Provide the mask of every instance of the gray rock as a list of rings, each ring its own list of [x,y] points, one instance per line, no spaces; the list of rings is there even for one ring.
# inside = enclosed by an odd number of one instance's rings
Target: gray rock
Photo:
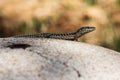
[[[104,48],[97,46],[92,45],[80,42],[68,41],[63,40],[47,39],[41,39],[35,38],[37,39],[27,38],[1,38],[0,41],[0,80],[120,80],[120,53],[114,51],[109,49]]]

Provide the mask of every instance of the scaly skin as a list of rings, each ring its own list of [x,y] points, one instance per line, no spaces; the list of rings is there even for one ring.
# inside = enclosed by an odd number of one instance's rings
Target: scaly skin
[[[13,36],[17,38],[23,38],[21,37],[28,38],[52,38],[57,39],[70,40],[76,40],[83,35],[90,32],[95,30],[95,27],[91,27],[87,26],[86,27],[82,27],[76,31],[75,32],[63,33],[44,33],[30,34],[21,35]]]

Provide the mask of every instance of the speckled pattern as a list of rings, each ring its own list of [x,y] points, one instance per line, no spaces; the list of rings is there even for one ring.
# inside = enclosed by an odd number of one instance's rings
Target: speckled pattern
[[[64,33],[43,33],[31,34],[27,34],[14,36],[12,37],[19,38],[48,38],[57,39],[70,40],[77,40],[77,39],[85,34],[95,30],[95,27],[85,26],[87,27],[82,27],[74,32]]]
[[[0,80],[120,80],[120,53],[104,48],[101,47],[88,44],[79,42],[69,41],[63,40],[51,39],[39,38],[41,39],[35,38],[1,38],[0,41]]]

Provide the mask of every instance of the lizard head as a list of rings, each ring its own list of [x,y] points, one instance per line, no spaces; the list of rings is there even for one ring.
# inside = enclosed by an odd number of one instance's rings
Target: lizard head
[[[82,27],[76,31],[76,36],[79,37],[85,34],[95,30],[95,27],[85,26],[86,27]]]

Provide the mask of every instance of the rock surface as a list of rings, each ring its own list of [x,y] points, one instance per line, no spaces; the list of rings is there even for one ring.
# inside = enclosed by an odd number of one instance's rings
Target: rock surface
[[[92,45],[79,42],[69,41],[62,40],[48,39],[44,39],[20,38],[1,38],[0,41],[0,80],[120,80],[120,53],[104,48],[97,46]]]

